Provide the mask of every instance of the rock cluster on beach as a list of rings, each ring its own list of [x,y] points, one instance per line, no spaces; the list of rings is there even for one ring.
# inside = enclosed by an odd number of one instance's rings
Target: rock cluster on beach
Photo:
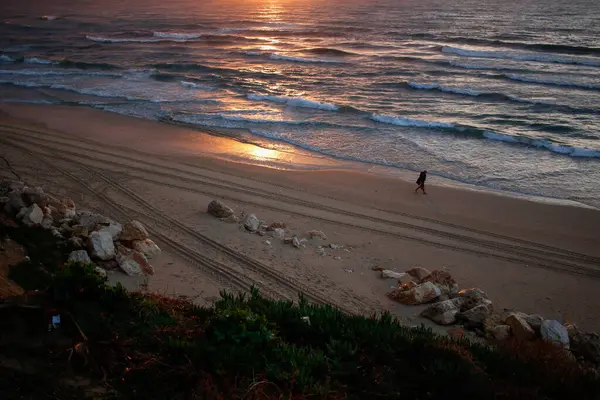
[[[494,310],[493,304],[485,292],[477,288],[459,290],[459,286],[449,273],[443,270],[435,270],[431,272],[418,266],[405,272],[397,272],[374,266],[373,270],[380,271],[382,279],[396,279],[399,285],[387,295],[392,299],[406,305],[429,305],[421,312],[420,316],[440,325],[462,324],[464,330],[472,331],[490,341],[503,341],[512,338],[525,341],[542,340],[552,343],[568,351],[578,359],[596,366],[600,366],[600,336],[594,333],[582,333],[575,325],[562,323],[556,320],[546,319],[537,314],[528,314],[520,312],[499,313]],[[458,329],[453,329],[451,336],[462,337]]]
[[[241,228],[251,233],[261,236],[268,236],[299,249],[306,246],[307,241],[312,240],[326,240],[327,236],[324,232],[317,230],[312,230],[305,233],[305,237],[300,237],[297,235],[293,235],[286,231],[287,226],[286,223],[277,221],[269,224],[265,221],[261,220],[254,214],[250,214],[242,213],[240,217],[236,216],[234,210],[219,200],[212,200],[207,207],[207,213],[225,222],[240,224]],[[316,252],[320,255],[325,255],[325,246],[319,245]],[[330,244],[328,248],[335,249],[339,249],[343,247],[335,244]],[[269,245],[273,243],[268,239],[265,243]]]
[[[15,218],[30,227],[40,227],[51,232],[57,238],[61,240],[72,250],[67,261],[84,263],[95,262],[98,266],[98,273],[106,274],[105,269],[119,268],[128,275],[151,275],[155,272],[148,260],[157,257],[160,253],[160,248],[151,240],[145,227],[138,221],[129,221],[122,224],[102,215],[87,211],[78,211],[72,199],[58,199],[46,193],[39,187],[30,188],[22,182],[12,181],[1,181],[0,186],[0,208],[5,215]]]

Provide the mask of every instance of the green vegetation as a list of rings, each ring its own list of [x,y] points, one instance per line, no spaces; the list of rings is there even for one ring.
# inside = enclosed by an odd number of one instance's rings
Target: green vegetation
[[[245,295],[222,294],[222,298],[211,308],[198,307],[189,302],[147,293],[131,293],[119,286],[107,286],[91,265],[62,265],[60,255],[38,251],[44,246],[31,244],[32,235],[24,235],[32,265],[14,267],[14,278],[46,293],[44,306],[56,309],[63,319],[59,333],[70,340],[66,346],[48,345],[32,350],[0,347],[0,352],[32,357],[43,361],[33,376],[0,366],[0,398],[82,398],[85,390],[64,384],[66,376],[83,376],[91,378],[95,385],[110,389],[104,395],[110,398],[174,399],[443,399],[591,399],[600,397],[600,386],[597,376],[583,370],[560,350],[549,344],[510,342],[497,349],[438,336],[425,329],[412,329],[402,326],[388,314],[370,317],[348,316],[331,307],[311,305],[301,297],[297,303],[262,298],[256,289]],[[41,273],[46,277],[38,281],[27,275]],[[51,237],[35,238],[51,241]]]

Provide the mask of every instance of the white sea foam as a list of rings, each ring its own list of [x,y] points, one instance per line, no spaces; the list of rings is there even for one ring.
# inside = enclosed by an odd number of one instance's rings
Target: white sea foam
[[[421,120],[399,117],[375,114],[371,116],[371,119],[378,122],[400,126],[410,127],[431,128],[453,128],[455,125],[451,123]]]
[[[288,105],[286,106],[296,107],[311,108],[329,111],[336,111],[340,108],[335,105],[328,103],[322,103],[300,97],[276,96],[270,96],[253,94],[249,94],[247,97],[251,100],[264,101],[268,101]]]
[[[557,144],[545,139],[537,139],[525,137],[517,137],[513,136],[490,131],[484,131],[483,136],[487,139],[509,143],[522,144],[545,149],[555,153],[566,155],[573,157],[594,158],[600,158],[600,150],[591,149]]]
[[[288,56],[277,54],[271,54],[269,57],[270,59],[296,62],[307,63],[340,63],[340,61],[324,59],[307,58],[299,57]]]
[[[448,46],[442,46],[442,52],[468,57],[490,58],[499,59],[507,59],[521,61],[528,61],[548,63],[571,64],[591,66],[595,66],[600,67],[600,62],[589,58],[574,58],[556,57],[530,53],[509,53],[475,50],[459,48]]]
[[[438,84],[426,84],[411,82],[407,82],[408,86],[416,89],[427,90],[437,90],[445,92],[453,93],[457,94],[473,96],[480,96],[482,93],[473,90],[447,87],[442,86]]]
[[[159,38],[152,39],[144,38],[109,38],[93,36],[86,36],[86,39],[92,41],[102,43],[155,43],[167,40],[169,39]],[[179,40],[173,40],[176,41],[186,41],[183,39]]]
[[[180,39],[195,39],[199,38],[204,34],[200,33],[183,33],[161,32],[155,32],[154,31],[153,36],[159,38]]]
[[[218,114],[220,118],[230,121],[246,122],[251,123],[267,124],[270,123],[282,124],[291,125],[299,125],[303,124],[303,121],[283,120],[268,119],[254,118],[240,116],[228,115]]]
[[[217,89],[211,86],[198,84],[192,82],[184,81],[180,81],[180,85],[183,87],[188,88],[197,89],[209,91],[213,91]]]
[[[15,61],[15,60],[8,56],[4,55],[0,55],[0,62],[5,63],[10,63]]]
[[[37,58],[25,58],[24,61],[25,63],[30,64],[40,64],[44,65],[57,64],[57,63],[58,62],[45,59]]]
[[[118,77],[123,76],[119,73],[103,72],[99,72],[80,70],[51,71],[46,71],[31,69],[23,69],[19,70],[0,70],[0,74],[20,75],[25,76],[71,76],[75,75],[92,76],[101,76]]]

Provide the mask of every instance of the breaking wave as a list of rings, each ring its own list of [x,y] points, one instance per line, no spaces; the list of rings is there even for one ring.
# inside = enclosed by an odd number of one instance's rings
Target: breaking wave
[[[275,102],[275,103],[284,104],[291,107],[297,107],[318,109],[328,111],[338,111],[339,107],[333,104],[327,103],[322,103],[300,97],[276,96],[260,95],[254,94],[250,94],[246,97],[251,100]]]

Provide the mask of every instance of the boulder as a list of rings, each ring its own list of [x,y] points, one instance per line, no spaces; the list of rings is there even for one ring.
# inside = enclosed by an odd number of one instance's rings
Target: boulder
[[[72,225],[74,226],[70,227],[72,237],[78,237],[87,238],[89,235],[89,230],[87,227],[80,225]],[[62,226],[68,231],[69,229],[68,224],[67,227]]]
[[[301,242],[297,236],[295,236],[292,238],[292,242],[291,242],[294,247],[299,248],[301,247]]]
[[[430,320],[440,325],[448,325],[453,324],[456,320],[456,314],[459,313],[461,304],[464,300],[461,298],[456,298],[438,302],[433,304],[422,312],[421,316]]]
[[[543,340],[549,341],[567,349],[569,348],[569,337],[567,329],[558,321],[554,320],[546,320],[542,322],[540,329],[540,333]]]
[[[497,340],[501,341],[505,340],[509,338],[511,333],[511,327],[508,325],[497,325],[489,332],[494,339]]]
[[[146,239],[141,241],[134,241],[132,244],[132,248],[138,251],[143,254],[147,259],[151,259],[157,256],[161,253],[161,249],[150,239]]]
[[[57,200],[50,202],[50,206],[53,211],[53,217],[60,219],[66,219],[64,218],[72,219],[76,218],[77,214],[75,210],[75,205],[73,201],[69,199],[64,199],[59,201]]]
[[[138,251],[121,246],[119,246],[117,256],[116,254],[116,259],[120,268],[129,276],[136,276],[153,275],[154,271],[153,267],[148,262],[147,258],[143,254]]]
[[[260,220],[254,214],[250,214],[248,215],[247,215],[244,221],[244,226],[247,230],[251,232],[255,232],[259,229],[260,225]]]
[[[458,292],[458,284],[453,278],[450,273],[442,270],[435,270],[428,275],[420,282],[431,282],[435,284],[441,289],[443,294],[449,294]]]
[[[101,276],[103,277],[107,277],[107,271],[102,268],[98,266],[96,266],[95,269],[96,273]]]
[[[494,336],[493,332],[497,325],[505,325],[504,319],[499,315],[497,314],[490,314],[484,319],[483,324],[483,330],[487,338],[493,338]]]
[[[327,237],[325,233],[321,231],[315,230],[310,230],[312,231],[308,231],[307,234],[311,239],[317,238],[325,240],[327,239]]]
[[[44,215],[42,210],[37,204],[33,203],[28,207],[21,210],[16,218],[21,218],[23,223],[29,226],[39,225],[43,222]]]
[[[123,225],[121,234],[119,235],[119,239],[123,241],[127,241],[144,240],[149,237],[147,230],[145,228],[140,222],[134,220],[129,222],[128,222]]]
[[[3,209],[6,214],[13,216],[19,212],[22,208],[26,207],[26,205],[22,198],[20,191],[12,191],[7,194],[8,200],[5,204]]]
[[[122,231],[122,225],[119,223],[111,220],[108,225],[103,225],[100,230],[101,231],[105,231],[109,233],[113,239],[114,240],[120,239],[119,238],[119,237]]]
[[[458,292],[459,296],[464,298],[466,300],[463,304],[462,311],[468,310],[478,305],[483,303],[487,303],[488,298],[487,294],[480,289],[476,288],[472,288],[468,289],[464,289]]]
[[[285,236],[285,230],[282,228],[274,228],[274,229],[269,231],[269,235],[272,237],[277,238],[281,240],[284,240]]]
[[[218,218],[226,218],[234,215],[234,210],[229,207],[222,202],[218,200],[214,200],[209,203],[207,210],[208,213]]]
[[[401,290],[404,285],[390,293],[389,297],[403,304],[411,305],[428,303],[438,298],[441,294],[441,290],[434,284],[430,282],[426,282],[407,290]]]
[[[464,321],[466,326],[470,328],[481,328],[486,318],[490,315],[492,310],[488,305],[484,304],[479,304],[479,305],[460,313],[456,316],[458,320]],[[466,301],[463,297],[463,302]],[[458,297],[459,299],[462,297]]]
[[[96,230],[98,225],[105,226],[109,226],[112,221],[108,218],[102,215],[85,211],[79,213],[78,224],[81,226],[86,228],[90,231]]]
[[[543,317],[538,314],[534,314],[530,315],[527,315],[524,317],[527,322],[536,333],[539,333],[543,321],[544,321]]]
[[[102,260],[109,260],[115,257],[115,250],[113,242],[111,235],[107,232],[100,232],[96,231],[91,233],[88,238],[88,248],[92,257]]]
[[[405,272],[410,275],[414,278],[416,282],[421,283],[422,280],[426,277],[431,274],[427,269],[420,267],[415,267]]]
[[[515,337],[522,340],[530,340],[535,337],[535,333],[529,325],[525,319],[525,315],[521,313],[511,313],[505,320],[506,325],[509,325]]]
[[[395,279],[397,280],[405,278],[409,274],[405,273],[401,273],[389,270],[382,270],[381,273],[381,278],[388,279]]]
[[[49,230],[53,229],[54,220],[51,215],[44,215],[44,216],[41,223],[41,227],[44,229]]]
[[[92,262],[86,250],[75,250],[77,251],[73,251],[69,254],[68,261],[69,262],[79,262],[83,264],[88,264]]]
[[[26,205],[30,205],[35,204],[41,208],[45,207],[48,203],[49,199],[48,195],[44,193],[43,189],[40,187],[24,187],[22,191],[22,195],[24,202],[25,200]]]

